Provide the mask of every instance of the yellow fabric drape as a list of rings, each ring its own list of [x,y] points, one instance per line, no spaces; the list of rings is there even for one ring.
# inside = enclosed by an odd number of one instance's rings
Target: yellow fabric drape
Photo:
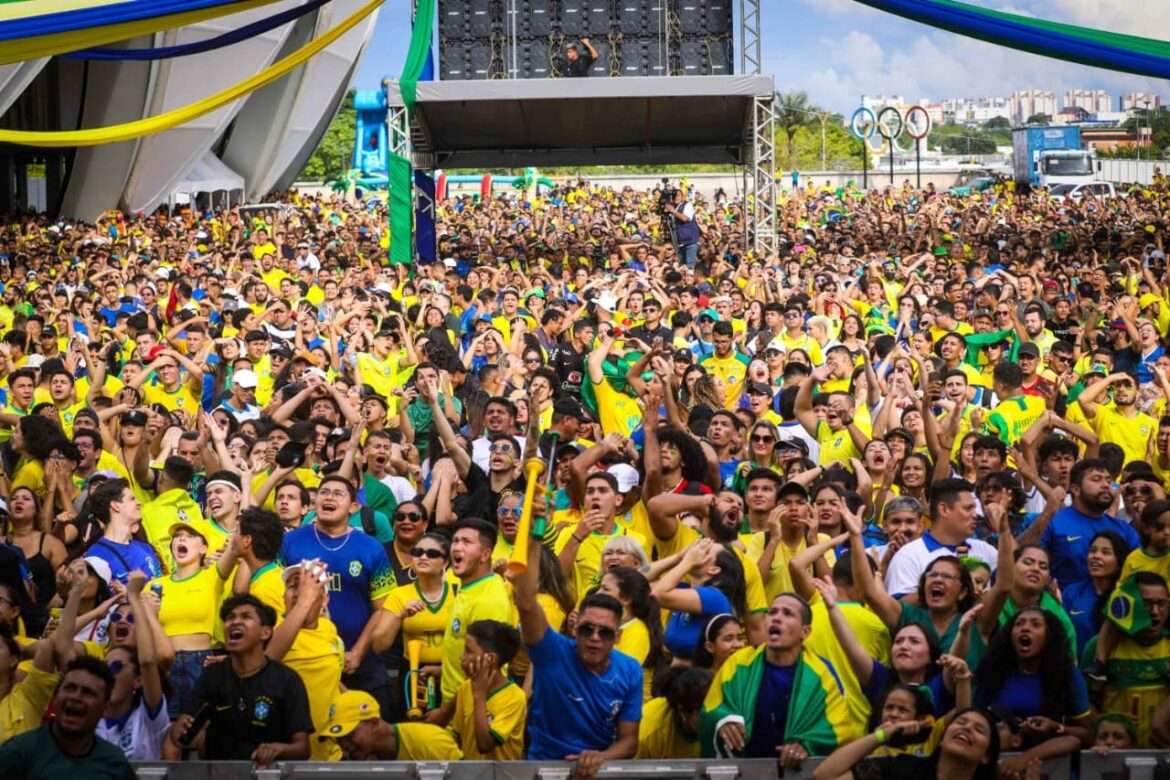
[[[333,43],[381,5],[384,0],[371,0],[353,14],[321,36],[295,52],[248,78],[222,91],[195,102],[155,116],[116,125],[72,131],[24,131],[0,130],[0,142],[45,147],[91,146],[130,140],[161,132],[186,123],[282,77]]]

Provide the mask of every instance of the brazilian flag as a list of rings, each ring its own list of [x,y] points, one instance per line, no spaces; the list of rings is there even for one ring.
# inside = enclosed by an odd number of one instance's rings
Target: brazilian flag
[[[798,660],[788,707],[784,738],[784,743],[797,742],[812,756],[826,756],[853,736],[849,712],[837,673],[825,659],[805,649]],[[727,758],[727,750],[717,733],[725,723],[736,722],[743,726],[746,739],[750,741],[758,697],[765,672],[765,647],[756,648],[748,647],[733,654],[722,666],[711,683],[700,714],[699,734],[701,757],[706,758]]]
[[[619,360],[607,360],[603,362],[602,367],[604,379],[618,392],[632,397],[636,397],[626,378],[629,369],[641,359],[643,353],[635,351],[625,353]],[[598,413],[598,404],[592,384],[587,374],[583,379],[581,386],[582,401],[595,417]]]
[[[1135,577],[1131,575],[1115,589],[1110,596],[1105,609],[1106,617],[1124,633],[1129,636],[1139,633],[1153,624],[1140,593]]]

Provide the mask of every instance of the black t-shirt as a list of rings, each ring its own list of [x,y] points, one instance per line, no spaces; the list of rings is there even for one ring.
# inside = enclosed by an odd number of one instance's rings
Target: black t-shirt
[[[553,367],[561,382],[561,387],[564,392],[571,394],[579,394],[585,375],[586,350],[577,351],[572,344],[565,344],[558,349],[552,362]]]
[[[673,329],[661,324],[655,329],[650,329],[644,325],[631,329],[630,336],[644,342],[649,346],[653,346],[655,338],[661,338],[664,346],[671,347],[673,343]]]
[[[857,780],[938,780],[936,763],[932,758],[907,755],[866,759],[853,768],[853,777]]]
[[[252,754],[260,744],[274,742],[289,742],[296,732],[314,732],[306,690],[300,677],[285,665],[269,659],[260,671],[246,678],[238,678],[228,659],[205,668],[185,709],[184,714],[196,715],[205,701],[213,706],[214,710],[207,728],[204,749],[205,757],[210,760],[250,760]]]
[[[497,524],[496,512],[501,492],[492,492],[490,476],[473,462],[464,480],[468,493],[456,497],[452,503],[456,516],[461,520],[467,517],[479,517],[493,524]],[[523,493],[525,489],[525,481],[523,477],[518,477],[506,486],[505,490]]]
[[[577,59],[571,61],[566,58],[564,71],[567,77],[584,77],[588,75],[589,70],[595,59],[587,49],[579,52]]]

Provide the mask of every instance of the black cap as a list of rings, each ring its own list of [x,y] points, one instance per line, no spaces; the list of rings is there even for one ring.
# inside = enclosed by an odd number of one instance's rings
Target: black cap
[[[809,500],[810,496],[808,489],[802,484],[791,480],[781,485],[777,492],[777,499],[793,494],[800,495],[805,501]]]
[[[292,349],[287,345],[282,342],[276,342],[269,350],[269,354],[283,357],[287,359],[291,359],[293,355]]]
[[[792,449],[798,451],[806,457],[809,453],[809,448],[807,442],[798,437],[788,438],[780,437],[777,442],[776,447],[777,450],[784,449]]]
[[[49,338],[56,338],[58,334],[55,326],[47,325],[42,328],[41,335],[42,338],[48,337]]]
[[[674,360],[690,363],[694,361],[694,356],[691,350],[683,348],[675,351],[673,356]]]
[[[760,395],[765,395],[769,396],[773,395],[773,390],[771,386],[764,382],[749,382],[745,391],[749,394]]]
[[[571,398],[562,398],[555,402],[553,408],[553,414],[557,416],[575,417],[581,419],[583,415],[582,408],[579,402]]]
[[[1036,358],[1040,358],[1040,351],[1037,345],[1032,342],[1024,342],[1019,346],[1018,357],[1029,356]]]
[[[129,425],[131,426],[144,427],[147,422],[147,417],[145,413],[139,410],[132,410],[122,414],[120,419],[123,426]]]

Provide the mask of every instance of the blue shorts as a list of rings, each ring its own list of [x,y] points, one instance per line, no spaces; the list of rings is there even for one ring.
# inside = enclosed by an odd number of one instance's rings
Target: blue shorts
[[[203,672],[205,659],[212,655],[211,650],[193,650],[191,651],[177,651],[168,676],[169,690],[166,697],[168,714],[172,720],[177,719],[182,712]]]

